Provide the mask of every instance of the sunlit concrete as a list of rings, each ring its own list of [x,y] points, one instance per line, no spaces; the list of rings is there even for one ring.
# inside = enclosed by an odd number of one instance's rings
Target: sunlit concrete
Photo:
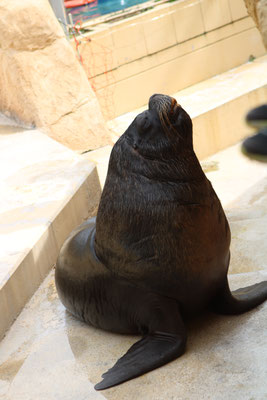
[[[21,127],[13,121],[1,114],[0,116],[0,265],[0,338],[16,317],[43,280],[56,260],[58,252],[64,240],[71,230],[89,216],[96,212],[100,194],[100,185],[94,164],[89,162],[62,145],[56,142],[37,130],[28,130]]]

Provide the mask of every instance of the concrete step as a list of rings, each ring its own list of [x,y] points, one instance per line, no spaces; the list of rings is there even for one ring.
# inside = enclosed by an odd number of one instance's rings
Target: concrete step
[[[196,319],[188,327],[189,336],[186,354],[179,359],[148,374],[119,386],[100,393],[94,392],[93,385],[100,380],[101,374],[109,368],[138,338],[101,331],[80,322],[66,312],[57,295],[54,282],[54,271],[52,271],[25,307],[0,344],[0,400],[44,400],[101,399],[154,400],[177,399],[204,400],[242,400],[246,399],[265,400],[267,393],[266,366],[267,361],[266,342],[264,334],[267,328],[267,303],[250,312],[240,316],[218,316],[209,314]],[[246,159],[240,152],[240,146],[236,145],[214,155],[203,161],[204,168],[225,207],[232,231],[232,258],[230,272],[230,282],[233,289],[267,279],[267,231],[267,165]]]
[[[245,124],[244,119],[246,113],[253,107],[266,102],[267,94],[267,55],[245,64],[173,94],[172,94],[193,119],[194,131],[194,147],[199,158],[202,159],[234,144],[251,133],[251,129]],[[114,141],[122,134],[137,115],[148,107],[146,106],[122,115],[108,122],[108,126],[114,133]]]
[[[55,262],[61,245],[71,230],[89,216],[96,211],[100,195],[100,186],[95,166],[70,150],[56,142],[37,130],[22,129],[15,122],[0,114],[0,185],[1,189],[0,210],[0,336],[1,338],[45,277]]]

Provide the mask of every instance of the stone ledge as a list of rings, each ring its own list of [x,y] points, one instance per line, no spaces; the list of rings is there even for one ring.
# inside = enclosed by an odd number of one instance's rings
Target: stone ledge
[[[267,55],[256,60],[253,62],[244,64],[238,67],[189,87],[176,93],[172,94],[190,115],[193,121],[194,131],[194,146],[197,154],[200,159],[207,157],[238,142],[243,138],[251,133],[251,129],[245,124],[244,118],[246,113],[253,107],[265,102],[267,97]],[[108,122],[108,126],[114,133],[118,137],[122,134],[133,120],[135,116],[147,108],[146,106],[120,116]]]
[[[72,229],[88,217],[96,213],[100,194],[100,186],[95,166],[73,152],[36,130],[24,130],[16,126],[1,124],[5,119],[0,118],[0,166],[1,182],[0,217],[1,225],[0,238],[1,242],[0,251],[0,313],[1,317],[0,334],[0,339],[45,277],[55,262],[60,248],[64,240]]]

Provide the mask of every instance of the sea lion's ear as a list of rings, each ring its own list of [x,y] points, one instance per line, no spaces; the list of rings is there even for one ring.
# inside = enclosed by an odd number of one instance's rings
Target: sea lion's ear
[[[140,114],[136,117],[136,126],[139,133],[143,133],[147,131],[151,126],[151,123],[148,112],[146,111]]]

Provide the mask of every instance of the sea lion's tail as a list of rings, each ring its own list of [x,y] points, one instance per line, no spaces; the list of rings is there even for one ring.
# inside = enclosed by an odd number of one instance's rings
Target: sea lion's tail
[[[156,332],[153,334],[148,335],[137,342],[130,348],[124,356],[120,358],[112,368],[102,375],[103,380],[94,386],[96,390],[103,390],[137,377],[143,374],[161,366],[179,357],[184,351],[185,345],[185,341],[178,335],[161,332]]]
[[[256,307],[262,303],[267,299],[267,281],[263,281],[259,283],[236,290],[231,293],[229,286],[227,278],[222,290],[218,292],[211,305],[212,310],[220,314],[231,315],[236,314],[240,314],[248,311]]]
[[[137,377],[143,374],[159,367],[177,358],[183,354],[185,350],[186,340],[186,333],[184,324],[176,301],[171,299],[154,294],[152,294],[150,304],[148,304],[140,310],[136,310],[136,317],[141,325],[148,330],[148,334],[133,345],[130,348],[115,364],[112,368],[102,375],[103,380],[95,386],[95,390],[103,390]]]

